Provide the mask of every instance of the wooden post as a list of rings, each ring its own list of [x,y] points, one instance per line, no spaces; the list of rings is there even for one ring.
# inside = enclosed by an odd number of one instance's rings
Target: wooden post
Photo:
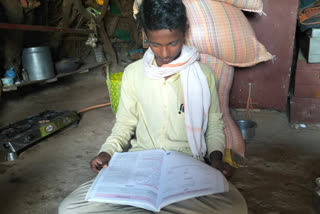
[[[104,47],[105,52],[109,53],[111,56],[111,62],[113,63],[117,63],[117,57],[114,49],[112,46],[111,42],[105,29],[105,27],[103,21],[104,18],[107,10],[107,5],[108,7],[109,0],[104,0],[103,6],[101,11],[101,15],[99,16],[97,20],[98,30],[101,35],[103,39],[104,44],[103,48]]]

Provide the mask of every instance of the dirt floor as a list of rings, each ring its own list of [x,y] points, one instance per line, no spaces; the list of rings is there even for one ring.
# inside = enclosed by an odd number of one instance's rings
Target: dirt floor
[[[255,138],[247,143],[247,157],[249,161],[249,167],[238,169],[232,180],[246,198],[250,214],[280,214],[285,213],[312,214],[312,195],[315,178],[320,176],[320,126],[315,125],[304,128],[297,128],[289,123],[285,113],[265,110],[254,112],[253,118],[258,124]],[[95,177],[89,168],[88,162],[94,157],[107,136],[109,135],[115,119],[110,107],[105,107],[84,113],[78,126],[72,126],[40,142],[23,152],[15,162],[0,162],[0,214],[21,214],[30,213],[34,214],[57,213],[57,208],[60,201],[79,185],[84,182]],[[109,101],[104,75],[100,69],[84,74],[80,74],[62,79],[57,82],[36,87],[27,87],[17,92],[3,94],[0,107],[0,127],[46,110],[77,110]],[[243,111],[233,110],[234,118],[239,119],[243,117]]]
[[[312,194],[315,184],[315,179],[320,176],[320,125],[309,126],[305,129],[297,128],[297,124],[289,124],[286,114],[274,111],[261,111],[254,113],[253,118],[257,123],[256,135],[254,139],[247,142],[246,147],[246,155],[249,160],[249,166],[246,168],[240,168],[231,180],[244,195],[248,203],[250,213],[261,214],[259,213],[278,214],[308,214],[315,213],[312,208]],[[243,112],[234,112],[235,118],[242,119]]]

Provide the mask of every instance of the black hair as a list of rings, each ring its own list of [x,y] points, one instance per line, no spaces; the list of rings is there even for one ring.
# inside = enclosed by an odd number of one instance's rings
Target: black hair
[[[187,16],[186,15],[186,9],[182,1],[183,0],[143,0],[143,2],[139,8],[139,15],[140,21],[146,33],[149,30],[153,31],[154,30],[160,30],[165,29],[174,30],[179,29],[184,35],[186,31]]]

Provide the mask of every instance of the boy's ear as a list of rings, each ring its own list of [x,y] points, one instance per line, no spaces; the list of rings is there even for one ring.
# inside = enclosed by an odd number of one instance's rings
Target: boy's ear
[[[186,24],[186,34],[189,30],[190,26],[188,22]]]
[[[188,21],[186,24],[185,32],[184,39],[183,43],[185,43],[186,39],[186,37],[189,33],[189,26],[190,28]]]

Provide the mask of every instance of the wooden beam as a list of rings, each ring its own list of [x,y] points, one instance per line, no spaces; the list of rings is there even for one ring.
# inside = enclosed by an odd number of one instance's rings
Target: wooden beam
[[[94,31],[87,29],[77,29],[65,28],[48,26],[34,25],[17,24],[5,23],[0,23],[0,29],[22,30],[27,31],[34,31],[53,32],[72,33],[83,34],[87,34],[94,33]]]

